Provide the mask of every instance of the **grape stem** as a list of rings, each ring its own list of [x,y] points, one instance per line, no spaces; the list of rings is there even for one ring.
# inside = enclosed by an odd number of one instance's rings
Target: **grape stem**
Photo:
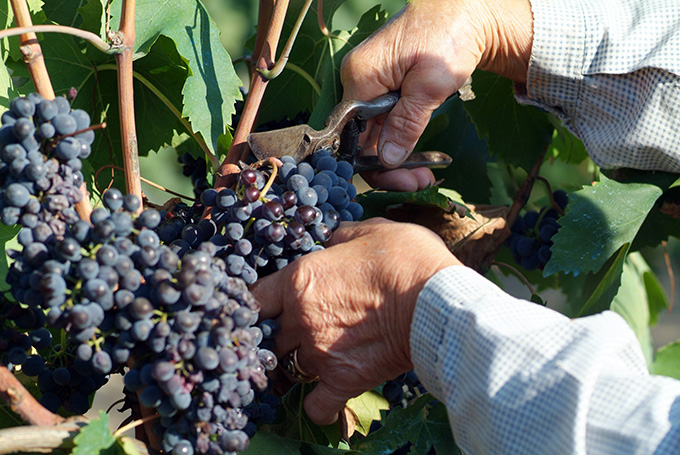
[[[565,214],[564,210],[556,203],[551,186],[548,180],[545,178],[541,176],[537,176],[536,178],[541,181],[546,185],[550,200],[551,206],[557,210],[560,215],[560,216],[564,216]]]
[[[539,171],[544,159],[545,153],[542,153],[533,166],[531,171],[527,176],[521,187],[517,193],[510,208],[506,219],[508,226],[512,226],[515,222],[521,210],[527,203],[535,182],[538,177]]]
[[[264,77],[270,80],[279,76],[285,67],[288,60],[294,43],[301,28],[303,22],[310,7],[313,0],[306,0],[306,1],[296,21],[289,37],[279,58],[272,68],[257,68],[256,71],[260,72]]]
[[[498,267],[504,267],[511,271],[517,278],[521,280],[528,289],[532,295],[536,294],[534,289],[524,275],[517,269],[511,265],[503,262],[493,261],[491,265],[495,265]]]
[[[74,132],[69,134],[66,134],[59,137],[62,138],[74,136],[85,132],[91,130],[105,129],[107,126],[106,122],[102,122],[101,124],[92,125],[88,127]]]
[[[147,422],[155,419],[159,417],[158,415],[148,415],[141,419],[135,420],[120,428],[115,431],[113,435],[116,438],[120,437],[123,433]]]
[[[0,398],[17,414],[26,422],[32,425],[55,425],[64,421],[64,418],[51,412],[45,408],[33,397],[10,371],[4,366],[0,366]],[[5,447],[0,443],[0,447]]]
[[[269,81],[257,69],[271,69],[273,63],[289,3],[289,0],[278,0],[271,6],[272,0],[260,0],[260,11],[258,15],[258,31],[254,55],[258,56],[255,62],[255,70],[252,74],[249,92],[246,99],[241,117],[228,152],[219,169],[215,183],[215,187],[230,187],[234,182],[235,176],[239,170],[234,165],[240,160],[246,161],[248,152],[246,139],[249,133],[253,130],[260,105],[267,85]]]
[[[672,311],[674,302],[675,288],[675,280],[670,256],[667,245],[667,241],[663,240],[661,243],[663,248],[666,267],[669,276],[670,296],[668,309],[670,314]]]
[[[330,33],[325,23],[325,21],[323,15],[323,0],[318,0],[317,21],[318,19],[319,28],[321,32],[324,36],[329,37]]]
[[[163,186],[145,178],[140,175],[139,177],[140,181],[160,190],[172,195],[183,199],[193,201],[197,200],[193,197],[187,196],[182,194],[166,188]],[[102,191],[97,182],[98,175],[102,170],[110,168],[116,170],[124,171],[124,169],[118,166],[114,165],[105,165],[97,170],[94,177],[95,181],[95,185],[98,191],[102,192]]]
[[[108,44],[98,36],[91,32],[82,30],[72,27],[60,25],[34,25],[30,26],[16,27],[0,31],[0,40],[7,37],[32,33],[58,33],[70,35],[80,38],[89,42],[99,50],[108,54],[114,54],[121,51],[119,47]]]
[[[266,195],[269,190],[272,186],[276,178],[280,164],[280,160],[271,156],[267,161],[271,164],[272,168],[271,174],[267,182],[261,191],[261,195],[262,194]]]

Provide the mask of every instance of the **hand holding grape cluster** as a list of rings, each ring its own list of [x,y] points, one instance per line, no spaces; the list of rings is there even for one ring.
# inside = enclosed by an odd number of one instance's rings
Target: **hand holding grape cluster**
[[[342,220],[351,221],[362,216],[362,207],[353,200],[357,191],[349,181],[354,173],[351,164],[337,161],[325,149],[316,153],[310,162],[298,163],[284,156],[282,168],[267,172],[250,167],[242,171],[236,188],[204,190],[194,208],[181,204],[166,212],[148,208],[137,215],[142,201],[113,188],[103,194],[104,207],[94,209],[89,220],[81,220],[74,207],[81,200],[82,160],[89,156],[94,135],[87,112],[72,109],[66,98],[48,100],[35,93],[12,101],[0,128],[0,218],[4,224],[22,226],[17,238],[22,249],[8,252],[13,261],[6,277],[13,297],[0,300],[0,362],[13,371],[17,366],[28,377],[35,377],[41,393],[40,402],[54,413],[61,408],[80,415],[89,409],[89,396],[107,382],[110,373],[124,373],[127,406],[138,401],[158,414],[153,433],[160,438],[160,448],[172,454],[222,454],[245,450],[258,422],[272,423],[279,399],[268,393],[271,384],[265,373],[277,366],[277,358],[270,350],[279,325],[273,320],[258,321],[260,304],[246,286],[311,252],[322,250]],[[199,216],[209,208],[210,219]]]
[[[305,409],[310,418],[318,424],[332,424],[348,399],[397,376],[411,369],[409,338],[411,320],[418,295],[430,277],[445,267],[460,264],[437,235],[423,227],[375,218],[361,223],[344,223],[334,234],[329,249],[301,258],[277,273],[259,280],[251,290],[262,304],[261,317],[276,319],[282,329],[275,340],[274,353],[282,355],[297,349],[299,362],[307,373],[319,376],[319,383],[305,399]]]

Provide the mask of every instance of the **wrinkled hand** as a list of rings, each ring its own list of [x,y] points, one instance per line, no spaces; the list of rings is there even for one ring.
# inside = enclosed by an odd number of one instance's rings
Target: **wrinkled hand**
[[[378,154],[384,166],[395,167],[402,163],[413,150],[433,111],[460,88],[477,67],[498,73],[520,83],[525,82],[531,49],[533,20],[528,0],[413,0],[382,28],[349,53],[344,59],[341,71],[345,99],[371,99],[390,91],[401,90],[401,99],[386,117],[371,120],[361,141],[365,154]],[[392,190],[415,191],[435,182],[430,169],[415,169],[365,173],[363,177],[373,186]]]
[[[259,280],[251,289],[262,305],[261,318],[277,318],[281,329],[275,340],[275,352],[280,358],[298,347],[298,361],[306,373],[319,376],[319,383],[306,398],[304,405],[308,416],[319,425],[333,423],[346,401],[412,368],[409,343],[410,324],[418,295],[427,280],[438,271],[448,266],[460,264],[437,235],[419,226],[380,219],[373,219],[362,223],[343,223],[333,236],[333,246],[303,257],[274,274]]]

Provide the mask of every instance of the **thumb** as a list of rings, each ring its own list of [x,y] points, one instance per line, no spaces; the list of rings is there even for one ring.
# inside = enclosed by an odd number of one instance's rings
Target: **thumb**
[[[285,283],[286,277],[282,276],[287,272],[284,269],[267,276],[259,279],[253,284],[248,287],[261,306],[259,315],[260,319],[272,319],[278,317],[282,311],[282,294],[281,289],[283,289],[281,283]]]
[[[434,85],[423,83],[423,72],[413,69],[407,73],[401,88],[401,97],[384,121],[377,146],[379,159],[387,167],[395,167],[402,163],[414,149],[418,140],[422,134],[429,121],[433,111],[444,101],[451,92],[451,87],[443,87],[441,83]]]
[[[338,414],[344,407],[348,398],[344,396],[327,383],[323,382],[319,382],[315,388],[305,397],[304,404],[305,411],[310,419],[318,425],[329,425],[333,423],[337,420]]]

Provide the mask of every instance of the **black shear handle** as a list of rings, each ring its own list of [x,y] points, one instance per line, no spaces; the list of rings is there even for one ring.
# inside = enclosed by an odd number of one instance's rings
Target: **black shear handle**
[[[329,115],[326,120],[325,125],[329,128],[341,131],[350,120],[359,117],[363,119],[371,118],[389,111],[395,106],[400,97],[399,92],[390,92],[386,94],[369,101],[351,100],[344,101],[337,105]]]

